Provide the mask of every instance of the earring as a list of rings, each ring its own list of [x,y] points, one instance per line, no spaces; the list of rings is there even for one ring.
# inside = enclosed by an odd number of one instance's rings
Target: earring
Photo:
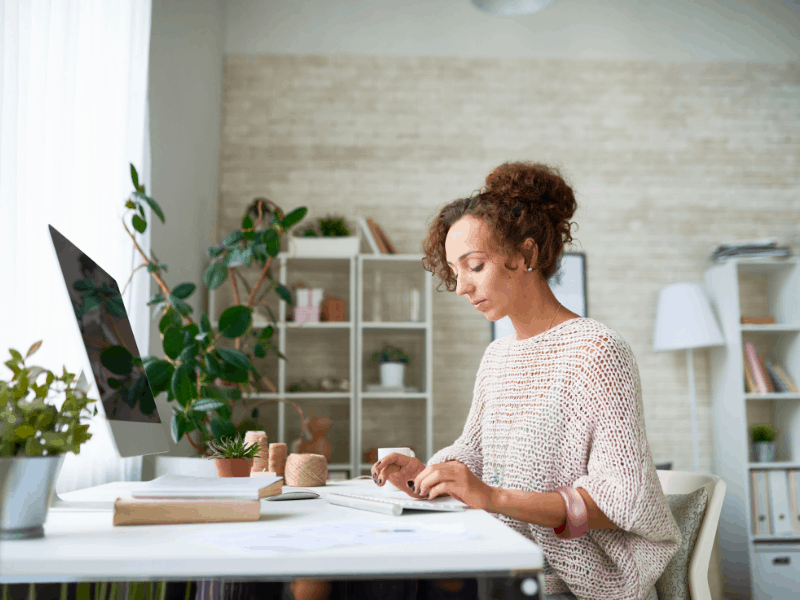
[[[527,271],[529,272],[533,270],[531,267],[528,267]]]

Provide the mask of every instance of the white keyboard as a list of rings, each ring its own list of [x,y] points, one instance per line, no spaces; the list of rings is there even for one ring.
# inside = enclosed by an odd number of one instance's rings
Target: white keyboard
[[[326,500],[332,504],[397,516],[401,515],[404,509],[421,510],[452,511],[465,511],[466,505],[448,497],[437,498],[431,501],[424,501],[411,498],[385,498],[372,495],[363,495],[340,492],[328,494]]]

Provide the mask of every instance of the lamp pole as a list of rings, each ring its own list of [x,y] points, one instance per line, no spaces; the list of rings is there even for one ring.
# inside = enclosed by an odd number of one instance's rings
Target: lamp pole
[[[693,451],[694,471],[699,473],[699,437],[697,419],[695,384],[695,380],[693,364],[693,348],[687,348],[687,368],[689,381],[691,420],[692,429]]]

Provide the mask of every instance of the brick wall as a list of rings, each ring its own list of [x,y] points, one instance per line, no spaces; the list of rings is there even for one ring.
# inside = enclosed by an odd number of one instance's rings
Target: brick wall
[[[631,345],[640,365],[648,439],[655,462],[672,461],[676,470],[693,468],[685,353],[653,353],[652,336],[658,290],[667,284],[685,281],[702,283],[712,247],[725,241],[774,237],[800,251],[800,164],[800,64],[774,65],[743,63],[665,64],[650,62],[269,55],[227,57],[224,72],[218,234],[236,227],[245,207],[255,196],[267,196],[287,210],[304,205],[313,219],[331,213],[375,218],[401,252],[420,252],[425,230],[439,207],[478,188],[491,168],[506,160],[537,160],[562,166],[576,190],[579,206],[575,250],[586,252],[590,315],[620,333]],[[490,322],[455,293],[434,292],[434,449],[450,444],[460,433],[469,408],[476,369],[490,337]],[[707,351],[695,351],[702,470],[714,471]]]

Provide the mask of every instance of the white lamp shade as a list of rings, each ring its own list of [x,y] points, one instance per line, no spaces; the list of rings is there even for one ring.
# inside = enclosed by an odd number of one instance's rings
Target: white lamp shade
[[[690,283],[680,283],[664,287],[659,293],[654,336],[654,351],[676,350],[724,345],[724,340],[719,326],[711,308],[707,295],[701,285]]]

